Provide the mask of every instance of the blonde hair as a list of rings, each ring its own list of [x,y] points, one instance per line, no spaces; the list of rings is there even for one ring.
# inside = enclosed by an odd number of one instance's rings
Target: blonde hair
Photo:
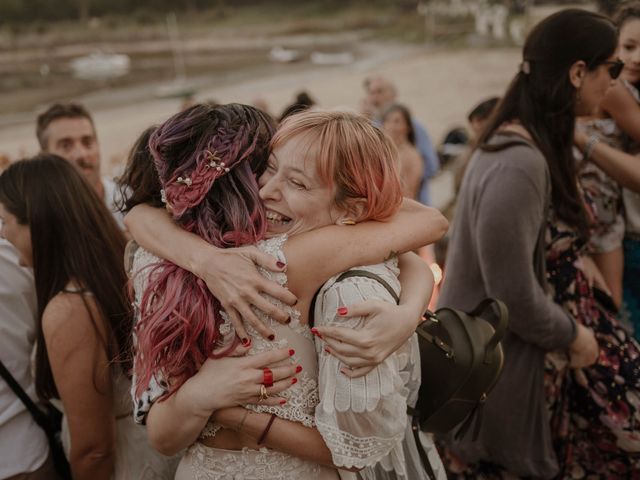
[[[398,158],[397,151],[391,140],[379,129],[373,126],[368,119],[361,115],[343,110],[326,110],[314,109],[295,114],[285,119],[272,139],[271,148],[275,148],[294,137],[304,134],[309,143],[314,145],[317,165],[317,174],[322,182],[335,190],[334,202],[339,208],[348,209],[353,200],[361,199],[366,200],[366,207],[356,221],[373,220],[384,220],[390,217],[399,209],[402,199],[401,187],[397,168]]]

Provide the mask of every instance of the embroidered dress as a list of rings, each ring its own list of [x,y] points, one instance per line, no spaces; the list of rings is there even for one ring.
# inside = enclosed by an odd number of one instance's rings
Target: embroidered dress
[[[547,356],[545,386],[556,452],[562,469],[559,478],[566,479],[640,479],[640,347],[610,311],[597,301],[585,276],[575,265],[577,259],[586,252],[584,246],[574,231],[552,213],[547,232],[547,276],[555,300],[579,322],[594,330],[600,352],[598,362],[589,368],[569,369],[566,355],[551,354]]]
[[[220,480],[295,480],[301,479],[318,480],[335,480],[339,478],[335,469],[302,460],[296,457],[263,448],[258,451],[246,448],[239,451],[212,448],[197,442],[188,448],[178,468],[175,479]],[[282,406],[249,405],[245,406],[257,412],[274,413],[281,418],[301,423],[309,427],[315,426],[314,413],[318,400],[317,371],[317,358],[310,328],[300,323],[300,312],[272,298],[267,296],[272,303],[291,316],[290,325],[282,325],[256,309],[257,316],[275,332],[276,341],[268,341],[252,328],[247,326],[252,346],[248,354],[251,355],[282,347],[293,348],[296,353],[291,359],[304,368],[297,376],[298,382],[280,394],[288,402]],[[143,249],[139,249],[134,258],[134,286],[136,294],[136,303],[139,305],[148,278],[159,259]],[[166,385],[159,371],[142,396],[135,399],[135,419],[142,424],[152,404],[166,392]],[[256,247],[286,263],[282,249],[287,236],[278,236],[258,243]],[[229,319],[223,315],[225,322],[221,325],[222,343],[230,341],[235,334]],[[259,269],[265,277],[284,286],[287,282],[286,274]],[[200,435],[200,439],[215,435],[220,427],[210,421]]]
[[[319,375],[320,401],[315,413],[316,425],[331,452],[334,465],[346,468],[362,468],[357,474],[340,470],[341,479],[384,480],[408,480],[428,478],[420,460],[406,411],[408,405],[415,406],[420,385],[420,362],[417,338],[415,334],[398,350],[364,377],[351,379],[339,371],[344,366],[336,357],[325,352],[323,342],[317,340],[316,348],[319,358]],[[343,318],[337,315],[337,308],[353,305],[372,298],[395,303],[389,292],[376,280],[365,277],[348,277],[336,283],[337,276],[328,281],[319,292],[314,313],[315,325],[335,325],[357,330],[364,325],[365,317]],[[378,265],[356,268],[376,274],[399,292],[397,261],[393,260]],[[425,437],[423,443],[430,459],[431,465],[439,480],[446,478],[440,459],[431,439]]]

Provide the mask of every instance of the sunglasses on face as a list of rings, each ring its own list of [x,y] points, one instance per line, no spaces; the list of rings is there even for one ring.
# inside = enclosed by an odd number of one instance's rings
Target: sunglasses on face
[[[624,61],[618,59],[614,61],[606,61],[601,63],[604,65],[609,65],[608,70],[611,79],[617,79],[624,67]]]

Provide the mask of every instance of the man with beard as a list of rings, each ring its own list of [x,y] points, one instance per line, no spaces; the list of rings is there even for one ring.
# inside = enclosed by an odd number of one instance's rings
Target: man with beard
[[[74,103],[55,104],[38,116],[36,134],[42,151],[55,154],[65,159],[74,165],[83,175],[112,213],[119,226],[124,230],[123,215],[118,209],[120,192],[113,180],[100,174],[100,154],[98,141],[93,120],[91,116],[84,106]]]

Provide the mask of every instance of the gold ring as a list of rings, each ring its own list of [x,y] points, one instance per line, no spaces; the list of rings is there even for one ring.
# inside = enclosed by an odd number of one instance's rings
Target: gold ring
[[[260,390],[258,403],[260,403],[268,399],[269,397],[268,393],[267,395],[267,390],[265,385],[263,384],[260,385]]]

